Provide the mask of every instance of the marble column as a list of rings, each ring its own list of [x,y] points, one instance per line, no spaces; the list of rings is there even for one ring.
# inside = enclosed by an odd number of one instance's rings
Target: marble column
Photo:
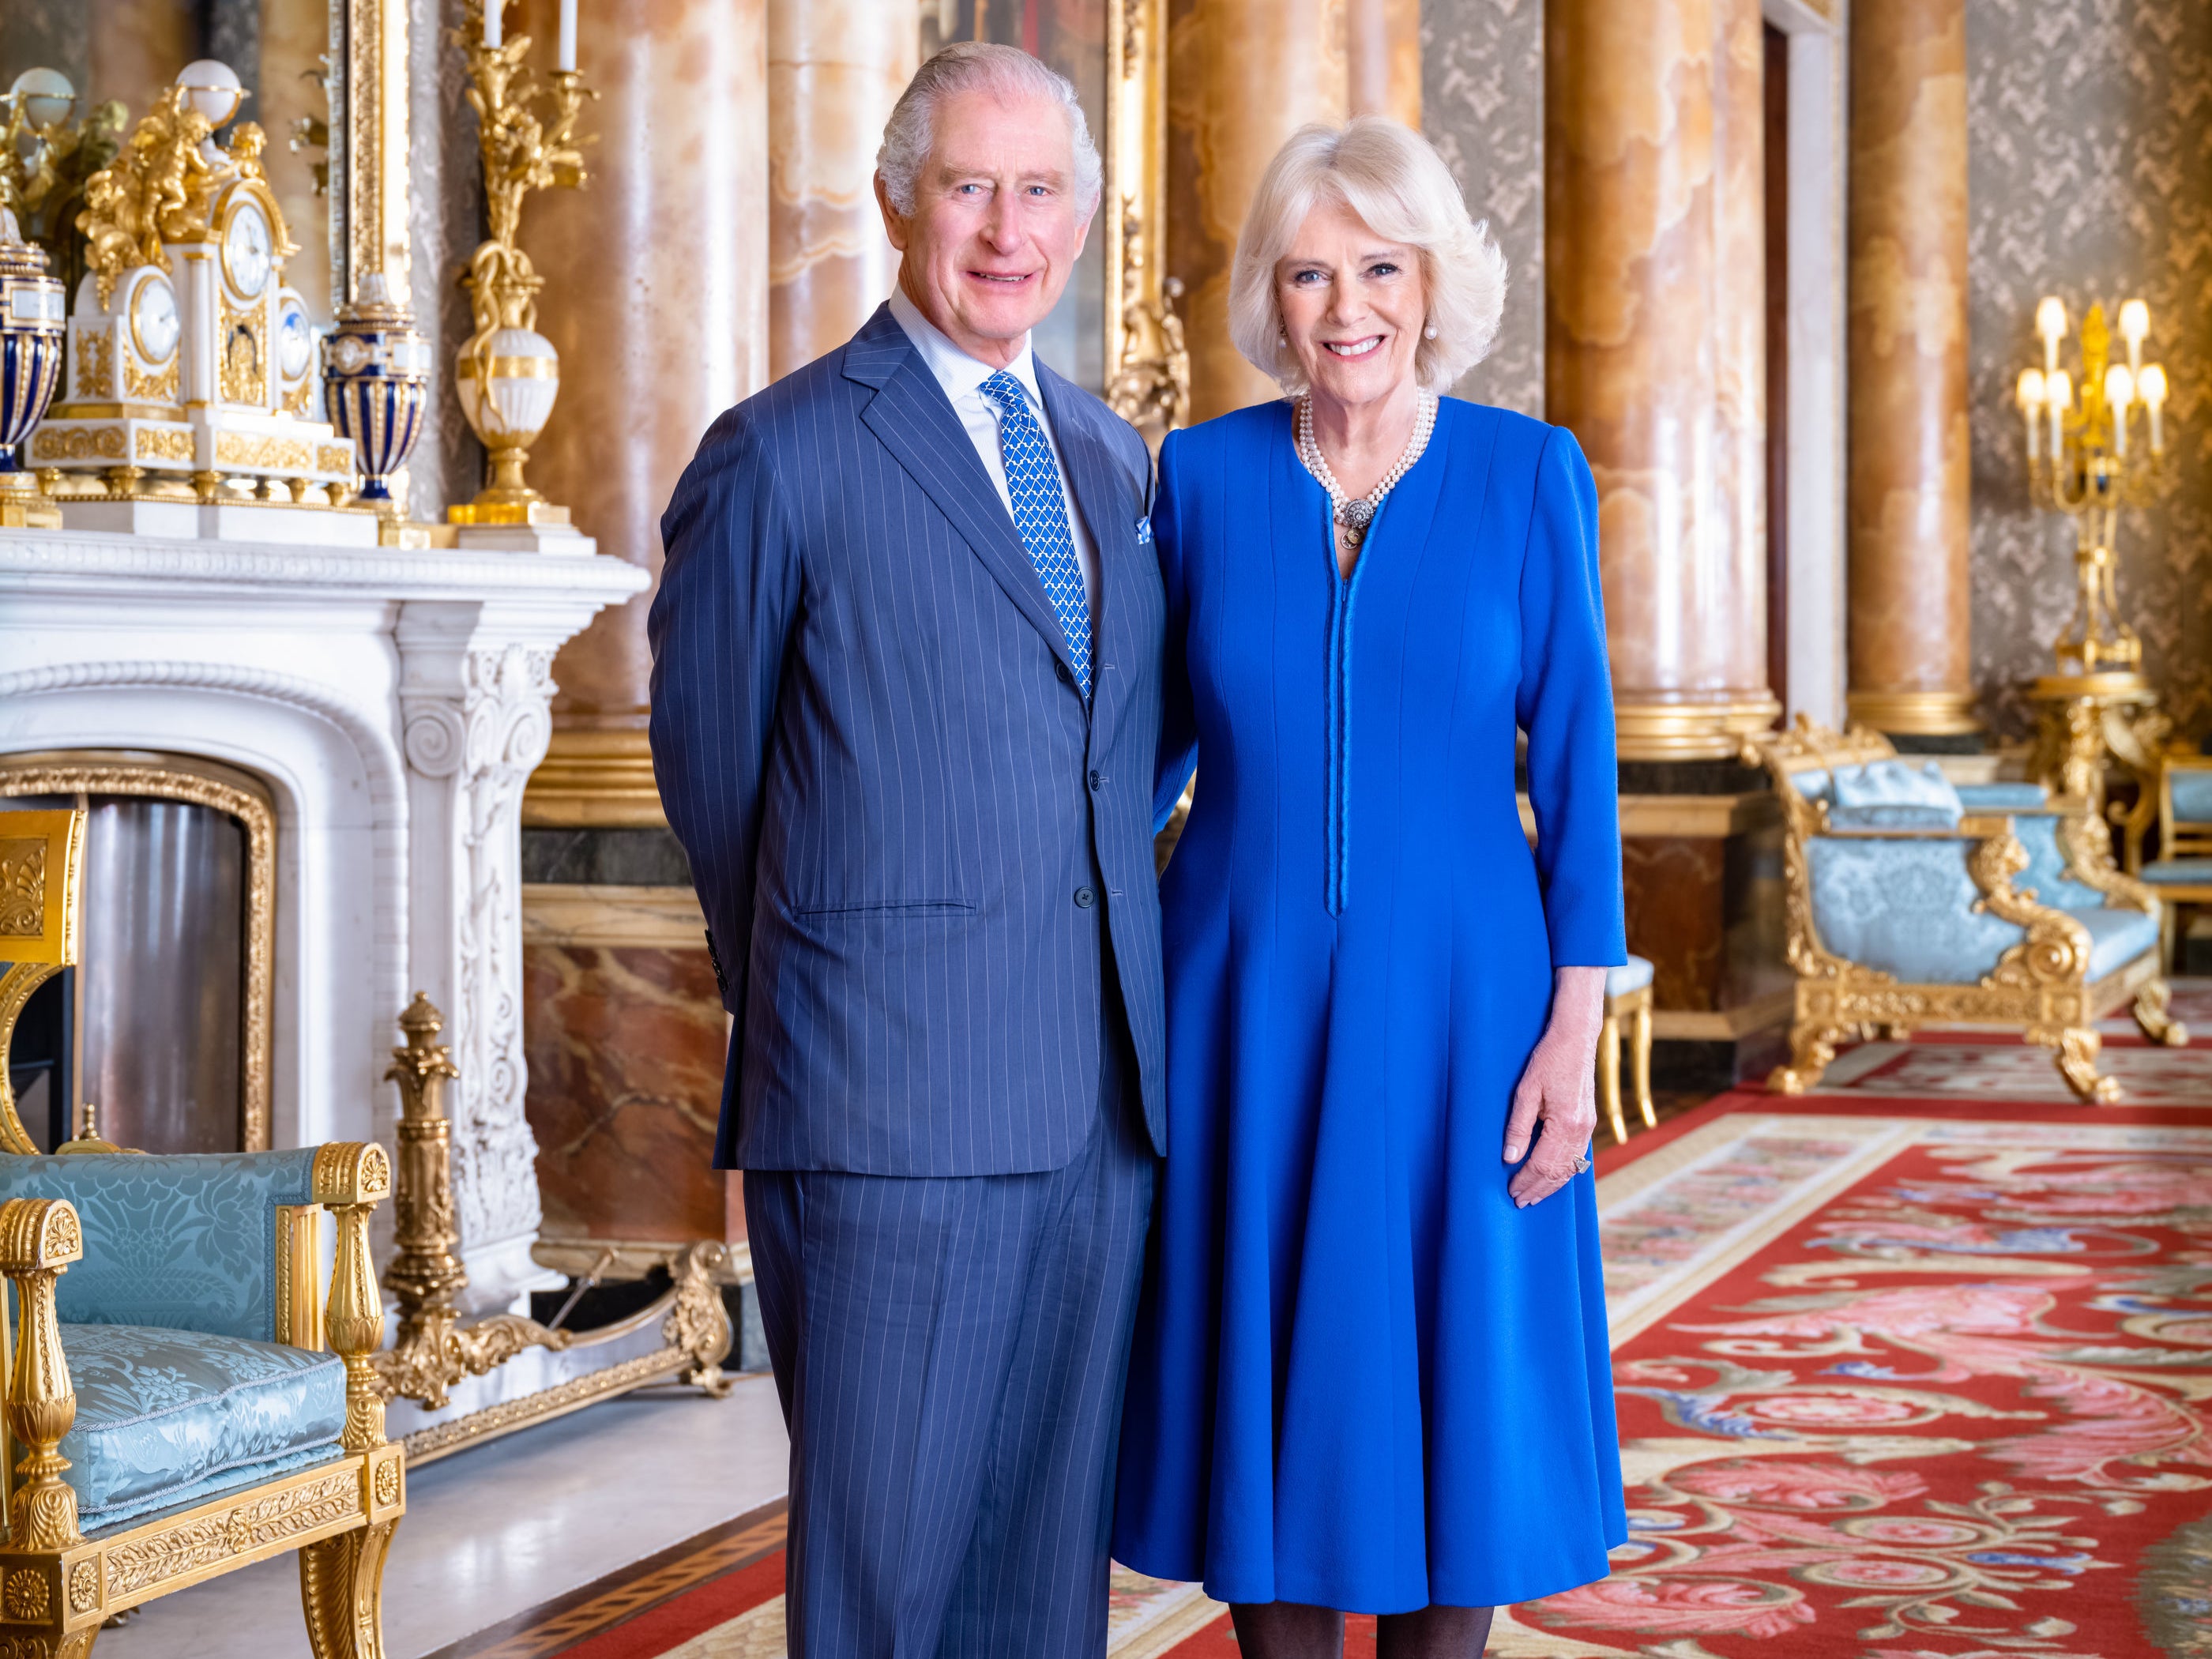
[[[1553,0],[1546,18],[1547,412],[1580,439],[1597,482],[1604,590],[1622,758],[1635,761],[1712,760],[1734,755],[1740,735],[1767,726],[1779,709],[1765,683],[1763,480],[1753,458],[1764,448],[1762,337],[1745,331],[1762,309],[1759,0]]]
[[[657,522],[701,435],[716,415],[765,384],[769,368],[766,274],[768,111],[764,0],[598,0],[580,9],[578,64],[600,97],[586,106],[581,130],[598,137],[584,152],[591,176],[582,189],[540,191],[525,206],[523,242],[546,281],[537,325],[560,351],[562,382],[558,404],[531,460],[530,480],[608,551],[656,574],[662,556]],[[533,781],[525,822],[645,825],[660,822],[645,741],[649,659],[644,596],[602,615],[562,652],[552,672],[559,689],[549,768]],[[559,12],[554,0],[530,0],[507,24],[534,37],[534,58],[550,68]]]
[[[1193,384],[1192,419],[1200,420],[1280,395],[1274,384],[1244,361],[1227,337],[1229,270],[1242,222],[1262,171],[1285,140],[1310,120],[1342,121],[1349,109],[1346,0],[1191,0],[1175,8],[1168,40],[1168,243],[1170,270],[1182,281]],[[1359,0],[1382,10],[1395,0]]]
[[[1849,709],[1853,717],[1888,732],[1929,738],[1975,732],[1970,653],[1970,441],[1968,411],[1968,155],[1965,0],[1856,0],[1850,16],[1850,79],[1848,344]]]
[[[779,379],[845,342],[889,293],[896,278],[896,256],[883,230],[872,187],[875,157],[891,108],[917,66],[921,33],[913,0],[768,0],[769,301],[769,373]]]
[[[1419,131],[1422,125],[1421,0],[1346,0],[1348,111],[1351,114],[1385,114]]]

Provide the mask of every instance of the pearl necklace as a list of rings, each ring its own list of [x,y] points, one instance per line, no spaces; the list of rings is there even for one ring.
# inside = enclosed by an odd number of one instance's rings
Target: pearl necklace
[[[1335,478],[1314,435],[1311,396],[1300,397],[1296,403],[1295,432],[1297,450],[1303,465],[1328,493],[1333,506],[1334,522],[1343,527],[1347,545],[1356,550],[1363,544],[1374,517],[1388,494],[1424,453],[1434,426],[1439,400],[1425,389],[1417,392],[1417,416],[1405,451],[1364,498],[1348,498]]]

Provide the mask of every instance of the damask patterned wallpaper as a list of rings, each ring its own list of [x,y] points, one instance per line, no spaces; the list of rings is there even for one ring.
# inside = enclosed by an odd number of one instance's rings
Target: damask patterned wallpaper
[[[1423,125],[1457,176],[1473,216],[1486,219],[1509,263],[1509,285],[1503,325],[1491,356],[1461,380],[1457,394],[1540,417],[1544,409],[1543,157],[1543,0],[1422,0]]]
[[[2146,353],[2164,361],[2173,382],[2166,422],[2172,463],[2160,501],[2121,520],[2119,582],[2122,614],[2144,635],[2148,672],[2185,732],[2212,729],[2212,0],[1971,0],[1966,8],[1970,127],[1970,341],[1973,477],[1973,669],[1987,715],[2008,735],[2028,726],[2018,683],[2051,668],[2048,648],[2073,612],[2072,525],[2060,514],[2030,511],[2025,482],[2025,431],[2011,399],[2015,374],[2040,349],[2031,323],[2040,295],[2058,293],[2075,326],[2093,300],[2113,314],[2120,300],[2140,295],[2152,308],[2154,331]]]

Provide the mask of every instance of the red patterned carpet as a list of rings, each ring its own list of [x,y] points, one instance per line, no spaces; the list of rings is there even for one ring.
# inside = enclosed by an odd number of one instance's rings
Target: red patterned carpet
[[[1489,1652],[1504,1659],[1741,1659],[1778,1640],[1807,1659],[2212,1659],[2212,1045],[2155,1058],[2189,1061],[2121,1109],[2083,1109],[2027,1089],[1998,1097],[1969,1070],[1921,1077],[1924,1055],[1992,1058],[2002,1047],[1912,1043],[1907,1096],[1882,1058],[1833,1092],[1793,1102],[1736,1091],[1600,1158],[1601,1186],[1632,1534],[1605,1582],[1501,1613]],[[682,1589],[642,1613],[637,1595],[609,1591],[620,1623],[592,1634],[572,1607],[559,1633],[518,1632],[477,1652],[510,1659],[769,1659],[783,1652],[778,1556],[769,1553]],[[1117,1574],[1112,1650],[1116,1659],[1227,1659],[1237,1651],[1223,1610],[1193,1588]],[[1371,1622],[1356,1621],[1346,1653],[1372,1654]]]

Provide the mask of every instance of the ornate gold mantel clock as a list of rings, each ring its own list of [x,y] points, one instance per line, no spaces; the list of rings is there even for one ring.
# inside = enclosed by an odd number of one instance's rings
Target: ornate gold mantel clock
[[[66,394],[32,442],[34,465],[99,478],[109,499],[254,500],[331,506],[349,493],[356,464],[353,446],[308,413],[316,365],[315,340],[303,302],[283,281],[284,261],[298,252],[260,162],[265,138],[258,125],[239,121],[222,146],[212,136],[234,116],[245,94],[235,75],[221,63],[191,64],[142,121],[115,161],[88,180],[80,226],[88,237],[88,267],[70,325]]]

